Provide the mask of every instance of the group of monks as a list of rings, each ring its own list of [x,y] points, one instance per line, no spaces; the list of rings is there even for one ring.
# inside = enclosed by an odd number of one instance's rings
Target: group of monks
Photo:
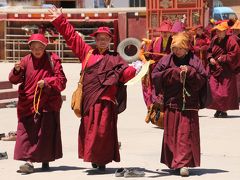
[[[147,107],[153,103],[157,102],[159,96],[163,96],[164,104],[164,133],[162,149],[161,162],[165,164],[170,168],[176,170],[182,176],[189,176],[189,167],[200,166],[200,142],[198,110],[206,105],[200,107],[201,97],[207,94],[206,87],[209,82],[212,93],[212,103],[207,107],[216,109],[218,113],[215,117],[225,117],[223,113],[230,109],[237,109],[238,105],[231,96],[236,89],[236,74],[239,70],[237,55],[239,50],[236,37],[229,33],[225,22],[215,26],[216,36],[212,39],[203,33],[203,27],[199,26],[195,28],[196,35],[192,37],[190,33],[186,32],[180,21],[173,25],[165,21],[160,25],[161,36],[152,40],[148,46],[147,41],[142,44],[145,48],[142,61],[152,60],[149,72],[143,79],[143,89],[144,97]],[[63,14],[61,9],[52,6],[49,11],[54,27],[64,38],[68,46],[79,59],[82,64],[83,84],[83,105],[82,114],[78,137],[78,156],[86,162],[90,162],[93,168],[104,173],[107,164],[113,161],[119,162],[120,158],[117,127],[118,114],[124,111],[126,107],[126,88],[124,84],[135,76],[139,71],[139,67],[128,64],[118,53],[109,51],[109,45],[112,40],[113,35],[108,27],[99,27],[91,36],[95,39],[96,45],[94,49],[83,40]],[[60,124],[60,111],[62,103],[61,92],[65,89],[67,80],[62,67],[60,58],[54,53],[48,53],[46,49],[48,41],[43,34],[32,34],[28,41],[31,53],[16,62],[8,78],[14,84],[19,84],[19,99],[17,107],[18,121],[16,143],[14,153],[14,160],[26,161],[19,168],[18,172],[26,174],[33,173],[34,169],[33,163],[38,162],[42,163],[42,171],[50,170],[49,163],[62,157],[62,148]]]
[[[163,56],[171,53],[171,44],[173,35],[180,32],[184,32],[188,33],[190,40],[190,50],[202,61],[204,68],[207,72],[209,77],[209,83],[211,90],[212,102],[207,108],[217,110],[213,117],[227,117],[227,110],[233,110],[238,109],[238,97],[240,97],[240,86],[239,63],[240,59],[238,50],[240,43],[240,20],[228,20],[217,22],[210,21],[208,26],[204,28],[203,25],[197,25],[190,29],[186,29],[183,22],[176,20],[172,25],[171,21],[165,20],[161,23],[158,29],[161,35],[151,40],[147,39],[143,39],[142,46],[139,57],[144,61],[152,59],[149,73],[142,79],[143,94],[146,105],[149,108],[151,104],[155,102],[155,93],[151,93],[154,91],[150,75],[156,64]],[[218,61],[212,63],[211,58],[212,58]],[[226,61],[230,63],[222,63]],[[219,75],[215,75],[218,71]],[[232,75],[225,75],[230,74]]]

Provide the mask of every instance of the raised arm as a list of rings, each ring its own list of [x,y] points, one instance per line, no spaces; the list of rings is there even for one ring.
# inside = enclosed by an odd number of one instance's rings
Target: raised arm
[[[55,7],[52,7],[49,11],[51,15],[50,15],[52,18],[52,23],[60,34],[62,35],[66,42],[68,46],[75,54],[80,60],[82,62],[84,59],[86,55],[91,48],[88,44],[84,42],[80,35],[76,32],[74,28],[67,20],[64,16],[62,12],[62,8],[59,9]]]

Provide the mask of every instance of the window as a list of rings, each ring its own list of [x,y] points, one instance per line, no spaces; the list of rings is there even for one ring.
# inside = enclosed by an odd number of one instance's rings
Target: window
[[[216,21],[221,20],[222,20],[221,15],[219,14],[214,14],[214,18]]]
[[[145,7],[145,0],[130,0],[129,2],[129,6],[132,7]]]
[[[105,7],[104,0],[94,0],[94,8],[104,8]]]

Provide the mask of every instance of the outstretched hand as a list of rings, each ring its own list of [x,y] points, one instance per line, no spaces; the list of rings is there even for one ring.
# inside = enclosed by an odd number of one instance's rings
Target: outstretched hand
[[[49,9],[48,10],[50,14],[49,16],[52,17],[53,20],[60,16],[62,13],[62,8],[56,8],[56,6],[54,6]]]

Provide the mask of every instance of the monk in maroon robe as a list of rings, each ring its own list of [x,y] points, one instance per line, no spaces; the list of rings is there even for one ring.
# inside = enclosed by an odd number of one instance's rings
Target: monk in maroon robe
[[[33,162],[42,162],[42,170],[49,170],[49,162],[62,157],[62,149],[60,125],[60,110],[62,103],[61,93],[65,88],[67,80],[63,71],[60,58],[55,53],[48,53],[45,51],[48,41],[42,34],[34,34],[29,38],[28,42],[31,52],[31,54],[24,56],[19,62],[15,63],[14,69],[10,72],[9,77],[10,82],[14,84],[20,84],[18,92],[19,96],[17,107],[18,122],[17,131],[17,135],[14,153],[14,159],[19,160],[26,161],[26,163],[20,166],[20,173],[31,173],[34,171]]]
[[[200,95],[206,82],[207,75],[202,63],[197,56],[194,55],[190,50],[190,40],[188,34],[182,32],[173,36],[172,47],[172,53],[163,57],[157,64],[152,73],[153,83],[156,90],[156,95],[162,94],[164,101],[164,133],[162,147],[161,162],[163,163],[172,169],[179,170],[180,176],[188,176],[189,172],[188,167],[193,167],[200,166],[200,146],[199,123],[198,111],[200,107]]]
[[[236,40],[233,36],[228,34],[227,32],[229,28],[227,22],[223,22],[212,29],[216,31],[216,36],[212,40],[209,50],[208,59],[209,63],[210,75],[210,87],[212,94],[213,99],[212,103],[208,107],[208,108],[217,110],[213,117],[219,118],[217,117],[223,117],[223,118],[227,117],[227,110],[234,110],[239,109],[238,99],[236,97],[238,96],[237,91],[236,74],[236,70],[239,69],[239,50],[240,52],[239,46]]]
[[[155,95],[155,92],[152,85],[151,73],[154,68],[156,64],[161,58],[164,54],[169,54],[171,51],[170,47],[172,39],[170,36],[170,31],[172,27],[172,25],[170,21],[166,20],[164,20],[158,29],[159,33],[160,31],[160,36],[153,39],[148,43],[150,43],[147,47],[143,52],[143,53],[147,53],[145,55],[146,59],[151,60],[152,60],[149,68],[149,72],[142,78],[142,88],[144,100],[146,105],[148,109],[150,108],[151,104],[153,104],[157,98]]]
[[[92,49],[92,47],[83,41],[83,40],[63,15],[60,9],[53,7],[49,11],[54,19],[52,22],[58,31],[64,38],[68,46],[76,55],[82,64],[82,70],[84,71],[83,86],[83,117],[81,118],[81,122],[79,130],[78,151],[78,156],[86,162],[91,162],[93,168],[97,168],[102,171],[105,170],[105,165],[110,162],[115,161],[119,163],[120,159],[117,130],[117,123],[118,113],[122,112],[126,107],[126,88],[123,84],[135,76],[136,70],[135,68],[130,66],[115,52],[111,52],[108,48],[112,38],[112,33],[108,27],[99,27],[97,31],[90,35],[95,38],[96,44],[96,49]],[[90,56],[86,58],[90,51]]]
[[[235,23],[231,28],[233,31],[233,37],[237,40],[239,47],[240,45],[240,21],[238,20],[237,19]],[[239,103],[240,101],[240,64],[239,66],[236,70],[237,82],[238,98]],[[240,63],[240,56],[239,58],[239,65]]]
[[[202,25],[199,25],[195,27],[194,26],[193,30],[196,34],[193,39],[193,50],[196,56],[197,55],[202,61],[205,68],[206,68],[208,63],[207,60],[207,51],[209,47],[210,41],[209,37],[205,33]]]

